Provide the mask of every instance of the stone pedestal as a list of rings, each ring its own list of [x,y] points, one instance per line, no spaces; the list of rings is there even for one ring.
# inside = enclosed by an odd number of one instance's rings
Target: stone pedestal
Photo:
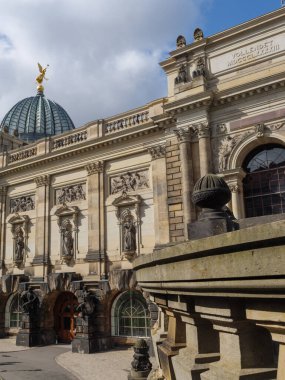
[[[90,316],[83,317],[76,317],[76,336],[72,343],[72,352],[90,354],[100,350],[98,348],[98,343],[96,342],[95,329],[94,317]]]
[[[222,323],[214,324],[214,328],[219,331],[220,343],[220,351],[221,357],[220,361],[210,364],[210,369],[201,375],[201,380],[232,380],[251,379],[255,380],[266,379],[271,380],[275,378],[277,372],[274,365],[272,341],[269,332],[262,328],[258,327],[247,321],[242,322]]]
[[[22,321],[22,327],[18,334],[17,333],[16,344],[17,346],[21,346],[30,347],[37,346],[41,344],[40,334],[39,323],[39,319],[37,315],[33,315],[23,314]]]

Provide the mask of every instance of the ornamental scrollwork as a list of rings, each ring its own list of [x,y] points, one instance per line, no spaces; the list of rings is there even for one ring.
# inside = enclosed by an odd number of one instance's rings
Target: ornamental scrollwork
[[[149,146],[148,151],[151,155],[153,161],[154,160],[160,158],[165,157],[166,152],[165,145],[158,145],[156,146],[150,147]]]

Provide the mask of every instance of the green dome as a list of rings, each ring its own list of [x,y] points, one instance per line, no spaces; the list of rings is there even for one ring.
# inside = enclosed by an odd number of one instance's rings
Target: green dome
[[[20,139],[30,142],[46,137],[56,135],[75,128],[71,119],[65,110],[61,106],[45,97],[43,92],[39,91],[36,96],[23,99],[13,106],[11,110],[6,115],[0,125],[0,130],[4,130],[10,134],[18,135]]]

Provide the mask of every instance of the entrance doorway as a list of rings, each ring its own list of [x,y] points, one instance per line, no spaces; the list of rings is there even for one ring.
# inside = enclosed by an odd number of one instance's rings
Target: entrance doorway
[[[74,339],[75,333],[75,319],[77,315],[76,310],[78,303],[77,299],[73,293],[65,292],[58,296],[54,309],[55,332],[57,336],[58,342],[63,343],[70,343]]]

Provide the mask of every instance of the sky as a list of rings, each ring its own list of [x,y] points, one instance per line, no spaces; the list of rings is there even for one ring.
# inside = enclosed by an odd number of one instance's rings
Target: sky
[[[44,66],[49,65],[46,75],[48,79],[44,84],[46,97],[57,102],[68,112],[77,128],[90,121],[112,116],[143,105],[153,100],[167,95],[166,78],[158,63],[168,58],[168,53],[176,48],[176,37],[183,34],[189,44],[193,39],[193,32],[196,27],[200,27],[206,37],[266,13],[280,8],[280,0],[41,0],[0,0],[0,122],[14,104],[22,99],[36,94],[36,85],[35,78],[38,74],[37,62]]]

